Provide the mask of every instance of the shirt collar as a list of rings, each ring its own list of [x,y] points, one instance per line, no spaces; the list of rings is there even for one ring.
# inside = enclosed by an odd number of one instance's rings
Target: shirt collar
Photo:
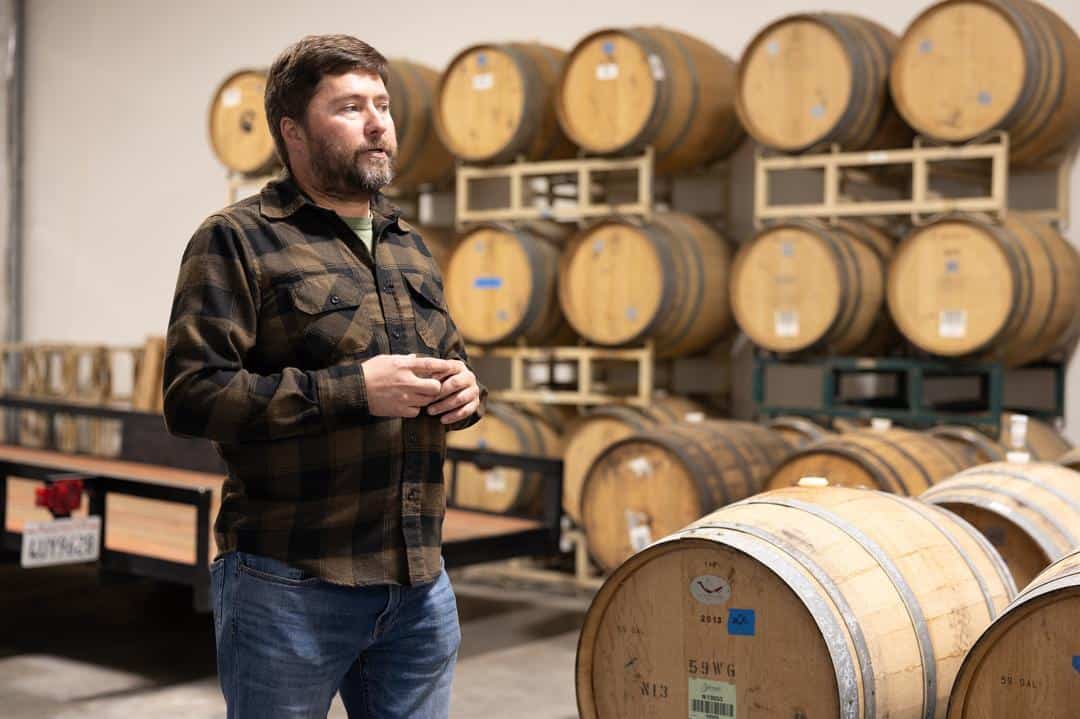
[[[281,174],[266,184],[260,192],[260,213],[270,219],[283,219],[291,216],[306,206],[321,212],[329,212],[311,201],[300,189],[288,170],[283,170]],[[373,198],[371,208],[373,227],[378,233],[392,225],[397,225],[400,218],[400,209],[380,194]]]

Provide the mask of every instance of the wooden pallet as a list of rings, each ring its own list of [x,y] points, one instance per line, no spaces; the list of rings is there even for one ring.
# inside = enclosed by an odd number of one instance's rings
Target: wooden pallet
[[[792,156],[768,156],[759,150],[755,159],[754,218],[759,225],[762,221],[812,217],[834,220],[844,217],[890,216],[907,215],[917,224],[925,222],[929,217],[955,211],[991,213],[999,217],[1007,210],[1008,136],[1000,132],[988,141],[958,146],[929,146],[917,139],[912,148],[842,153],[835,145],[830,152]],[[955,163],[979,160],[990,160],[989,189],[979,196],[941,197],[929,189],[932,166],[937,163]],[[911,177],[906,198],[879,200],[845,198],[844,185],[852,181],[864,181],[865,172],[885,168],[898,169]],[[821,175],[821,202],[786,204],[774,202],[771,193],[774,174],[807,170],[819,171]],[[976,175],[971,178],[977,183],[987,178]]]
[[[500,166],[483,167],[460,165],[456,173],[456,219],[459,229],[469,224],[488,222],[549,220],[571,222],[616,214],[649,217],[653,211],[654,183],[652,148],[648,148],[643,155],[625,158],[583,158],[555,161],[531,162],[522,161]],[[637,194],[631,201],[616,201],[610,193],[614,173],[634,173]],[[480,207],[481,181],[491,185],[502,182],[502,189],[508,188],[487,207]]]
[[[513,402],[529,402],[577,405],[581,406],[619,403],[648,407],[654,392],[655,382],[655,355],[650,341],[642,347],[616,349],[587,346],[533,347],[524,346],[485,348],[469,348],[469,355],[510,359],[510,388],[490,391],[492,398]],[[636,365],[636,387],[629,393],[613,393],[595,379],[595,369],[611,362],[630,362]],[[569,365],[568,382],[576,385],[576,389],[555,389],[547,385],[568,383],[558,381],[559,365]],[[545,376],[540,377],[535,370],[539,368],[547,367]]]
[[[1051,177],[1055,183],[1050,206],[1024,210],[1056,225],[1061,231],[1068,227],[1071,171],[1080,151],[1080,143],[1037,167],[1014,169],[1009,166],[1009,140],[1006,133],[998,132],[986,138],[962,145],[932,145],[918,137],[911,148],[843,153],[835,145],[830,152],[793,156],[769,156],[759,149],[755,159],[754,216],[757,227],[768,221],[813,217],[835,221],[842,217],[907,216],[916,226],[950,212],[986,213],[999,220],[1011,209],[1009,193],[1009,180],[1022,177]],[[771,196],[778,174],[809,171],[821,173],[821,200],[816,202],[776,203]],[[873,192],[869,197],[859,189],[874,186],[890,189],[900,197],[882,200]],[[931,189],[931,178],[947,179],[960,184],[936,191]],[[991,168],[973,167],[975,161],[989,161]]]

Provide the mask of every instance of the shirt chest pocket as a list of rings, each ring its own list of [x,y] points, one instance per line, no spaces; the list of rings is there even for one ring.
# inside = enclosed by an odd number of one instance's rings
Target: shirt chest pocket
[[[377,295],[373,288],[366,292],[354,277],[346,275],[317,275],[303,278],[287,286],[287,294],[292,306],[297,337],[301,344],[297,349],[311,364],[325,366],[347,357],[364,357],[378,354],[375,329],[382,316]]]
[[[445,351],[449,332],[449,315],[441,288],[435,277],[425,272],[413,270],[403,270],[402,274],[405,278],[412,302],[413,311],[417,334],[421,342],[434,352],[441,354]]]

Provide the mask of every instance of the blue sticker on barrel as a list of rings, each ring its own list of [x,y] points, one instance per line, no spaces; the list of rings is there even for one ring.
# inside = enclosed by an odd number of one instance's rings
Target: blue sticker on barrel
[[[502,287],[503,282],[502,277],[484,276],[474,278],[474,285],[475,289],[490,290],[498,289]]]
[[[1072,665],[1074,669],[1078,672],[1080,672],[1080,656],[1072,656]]]
[[[729,635],[740,636],[755,636],[756,625],[755,611],[750,609],[730,609],[729,613],[727,626]]]

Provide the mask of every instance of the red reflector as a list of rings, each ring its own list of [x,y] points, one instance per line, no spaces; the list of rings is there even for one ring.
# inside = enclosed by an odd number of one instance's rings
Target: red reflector
[[[67,480],[59,480],[43,487],[39,487],[35,491],[36,506],[45,507],[56,517],[67,517],[82,504],[83,482],[80,478]]]

